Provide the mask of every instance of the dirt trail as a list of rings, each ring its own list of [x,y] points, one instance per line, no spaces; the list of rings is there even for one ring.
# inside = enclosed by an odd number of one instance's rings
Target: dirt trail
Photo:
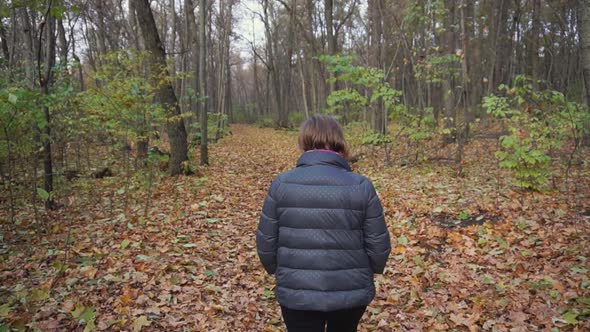
[[[297,157],[296,139],[293,133],[279,132],[269,129],[261,129],[244,126],[232,126],[232,136],[227,137],[219,144],[213,146],[210,159],[212,163],[207,172],[208,179],[206,187],[214,199],[224,200],[208,210],[207,218],[219,219],[219,223],[211,224],[203,223],[205,231],[198,232],[195,241],[209,241],[213,247],[204,256],[209,256],[216,266],[216,275],[211,278],[213,283],[222,289],[216,295],[206,291],[205,307],[209,308],[207,318],[197,324],[209,331],[216,327],[222,330],[237,331],[256,331],[282,329],[279,319],[279,312],[271,291],[272,279],[265,274],[260,265],[255,248],[255,233],[262,203],[274,175],[293,167]]]
[[[183,253],[183,257],[193,261],[193,267],[185,266],[196,280],[192,281],[184,275],[179,279],[186,283],[179,286],[176,301],[179,305],[164,305],[173,319],[164,317],[153,326],[155,330],[176,325],[174,319],[179,319],[178,328],[199,331],[269,331],[282,329],[276,304],[271,289],[273,279],[266,275],[259,263],[255,246],[255,234],[262,202],[270,184],[275,175],[293,166],[297,157],[295,138],[293,133],[237,125],[232,127],[232,135],[211,146],[210,165],[204,172],[206,179],[203,186],[197,194],[190,194],[180,199],[186,209],[177,222],[185,225],[178,232],[186,236],[190,253]]]

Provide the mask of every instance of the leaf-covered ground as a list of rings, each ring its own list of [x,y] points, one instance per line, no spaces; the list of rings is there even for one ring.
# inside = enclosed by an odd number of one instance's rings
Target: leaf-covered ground
[[[135,331],[275,331],[284,330],[272,290],[274,280],[262,270],[255,252],[255,231],[263,198],[274,175],[293,166],[298,155],[295,133],[234,125],[232,134],[211,148],[212,165],[198,176],[160,179],[154,187],[148,215],[144,216],[147,189],[135,190],[131,196],[125,194],[122,176],[104,180],[80,179],[73,188],[67,207],[45,216],[41,228],[21,217],[21,224],[16,226],[3,222],[0,249],[0,329],[15,328],[46,331],[82,330]],[[465,165],[459,175],[456,168],[438,165],[384,168],[379,160],[370,157],[355,164],[354,169],[372,178],[384,203],[394,248],[384,275],[376,277],[378,294],[363,318],[360,331],[581,331],[590,329],[590,265],[588,169],[579,169],[569,194],[554,191],[543,194],[523,193],[509,189],[507,175],[494,168],[489,156],[489,147],[475,141],[469,146]]]

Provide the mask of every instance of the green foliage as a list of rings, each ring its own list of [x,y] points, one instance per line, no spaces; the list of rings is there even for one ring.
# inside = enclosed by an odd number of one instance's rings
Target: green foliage
[[[207,136],[209,141],[214,140],[217,136],[218,127],[221,120],[223,124],[219,137],[222,138],[229,134],[230,129],[228,121],[228,117],[226,114],[218,113],[208,113]],[[200,145],[201,139],[200,127],[200,123],[196,122],[191,125],[192,129],[191,131],[196,132],[192,139],[192,145]]]
[[[305,114],[304,114],[300,112],[293,112],[289,114],[289,123],[291,127],[298,128],[305,119]]]
[[[148,64],[150,54],[144,53],[113,52],[108,54],[104,58],[104,64],[91,76],[96,83],[78,96],[78,102],[84,110],[84,117],[88,125],[86,129],[92,131],[103,131],[108,133],[124,143],[130,140],[136,141],[149,139],[157,127],[165,124],[165,111],[160,104],[153,103],[155,90],[159,87],[152,82],[161,83],[167,79],[166,77],[158,77],[159,81],[147,75],[145,69]]]
[[[535,139],[532,137],[521,138],[520,136],[514,136],[503,136],[501,139],[502,150],[496,152],[496,156],[500,161],[499,165],[514,172],[516,185],[525,189],[540,190],[542,186],[548,182],[548,176],[551,172],[550,167],[551,158],[542,150],[534,148]]]
[[[256,123],[256,125],[260,128],[274,128],[276,127],[276,123],[274,119],[270,117],[261,117]]]
[[[37,188],[37,193],[40,198],[45,202],[47,202],[50,198],[50,193],[41,188]]]
[[[472,217],[471,214],[467,211],[461,211],[457,217],[459,219],[463,221],[470,219]]]
[[[365,135],[370,130],[368,125],[366,122],[354,121],[356,122],[351,122],[345,125],[344,128],[345,138],[348,144],[352,146],[358,146],[363,145],[362,142]]]
[[[338,90],[329,95],[326,102],[328,106],[326,113],[331,114],[336,114],[346,112],[350,112],[354,116],[358,116],[363,109],[367,104],[367,99],[356,90],[348,88],[346,89]]]
[[[352,84],[352,87],[333,92],[327,99],[328,108],[325,112],[348,119],[359,119],[362,111],[369,107],[379,107],[379,103],[383,103],[391,121],[395,123],[399,129],[396,139],[402,135],[411,143],[418,147],[422,147],[421,141],[431,138],[436,127],[432,108],[418,109],[408,107],[401,102],[401,92],[392,88],[385,78],[385,74],[381,69],[359,66],[353,64],[354,57],[344,56],[335,56],[323,55],[318,58],[327,65],[327,70],[336,74],[332,80],[341,81]],[[361,145],[386,147],[395,140],[392,136],[381,134],[368,129],[364,129],[351,139]],[[418,150],[416,156],[420,155]]]
[[[505,92],[505,96],[488,96],[484,98],[483,105],[487,112],[502,121],[509,131],[509,135],[501,137],[501,150],[496,153],[500,166],[513,172],[516,185],[522,188],[533,190],[540,190],[549,181],[549,177],[552,173],[551,165],[553,160],[551,152],[564,147],[565,142],[568,147],[577,145],[585,133],[584,123],[588,118],[588,113],[578,104],[566,101],[564,95],[557,91],[536,89],[532,81],[524,76],[517,76],[512,87],[501,85],[498,90]]]
[[[54,141],[58,136],[55,130],[51,137],[47,137],[43,130],[48,124],[44,111],[44,107],[48,108],[52,123],[52,128],[60,128],[63,124],[65,119],[71,118],[70,113],[64,112],[64,107],[70,103],[73,93],[68,81],[64,79],[64,71],[57,68],[54,72],[55,79],[49,95],[42,94],[38,86],[34,86],[25,77],[24,72],[17,69],[9,70],[0,70],[0,160],[12,162],[6,170],[13,180],[2,184],[11,185],[14,191],[26,190],[23,181],[13,181],[28,175],[28,170],[24,172],[20,168],[22,164],[15,161],[36,159],[42,151],[41,142],[47,139]]]
[[[443,80],[458,77],[461,62],[461,58],[455,54],[441,55],[443,56],[435,55],[428,55],[425,61],[418,63],[415,67],[415,77],[420,80],[424,80],[428,83],[441,83]]]
[[[219,138],[223,138],[229,134],[230,130],[228,119],[228,115],[221,113],[208,113],[208,131],[209,137],[216,137],[219,130]],[[216,136],[209,136],[213,134],[214,132]],[[220,127],[220,123],[222,126]]]
[[[384,135],[371,130],[369,130],[363,135],[361,139],[361,144],[363,145],[376,146],[382,146],[386,144],[391,143],[392,141],[391,137],[388,135]]]
[[[411,29],[411,27],[415,27],[425,29],[434,16],[442,18],[448,13],[448,11],[443,0],[436,0],[434,1],[429,1],[423,5],[417,1],[412,6],[408,6],[403,16],[404,26],[407,29]],[[442,25],[438,32],[442,32],[444,28]],[[415,30],[408,31],[414,33]]]
[[[31,131],[31,126],[35,125],[39,128],[44,128],[47,124],[41,108],[39,106],[43,103],[43,99],[39,92],[23,86],[13,85],[0,90],[0,158],[3,159],[7,158],[10,149],[13,153],[18,152],[22,154],[31,154],[35,149],[35,141]]]

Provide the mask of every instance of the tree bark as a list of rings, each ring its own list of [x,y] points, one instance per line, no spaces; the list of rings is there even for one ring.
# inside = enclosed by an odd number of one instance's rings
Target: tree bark
[[[538,76],[538,63],[539,35],[541,27],[540,17],[540,13],[541,7],[540,0],[533,0],[532,23],[531,30],[527,44],[527,67],[526,74],[535,80]]]
[[[583,78],[584,82],[587,106],[590,110],[590,0],[580,0],[579,7],[579,28],[582,62]],[[590,121],[587,120],[584,125],[587,133],[584,138],[584,143],[586,146],[590,146],[590,128]]]
[[[6,32],[6,30],[0,19],[0,42],[3,56],[5,64],[3,65],[8,66],[10,62],[10,54],[8,46],[8,42]]]
[[[182,163],[188,160],[188,154],[187,137],[178,101],[171,82],[156,82],[158,87],[155,94],[157,99],[165,109],[167,119],[166,124],[166,128],[170,143],[171,153],[169,164],[169,173],[172,175],[178,175],[182,173]],[[135,2],[135,5],[138,23],[143,36],[146,50],[150,52],[152,57],[152,66],[151,70],[154,77],[159,77],[162,72],[168,77],[168,72],[164,47],[160,39],[150,4],[150,0],[130,0]]]
[[[107,53],[106,38],[107,31],[106,28],[105,19],[104,4],[104,0],[95,0],[97,16],[97,20],[96,24],[97,24],[98,31],[96,31],[97,38],[98,54],[100,55],[104,55]],[[137,0],[130,0],[135,1]],[[100,58],[99,61],[100,63]]]
[[[281,82],[279,76],[276,54],[275,45],[269,19],[270,15],[270,5],[268,0],[264,0],[263,5],[263,21],[265,29],[267,56],[268,71],[271,77],[275,102],[275,106],[278,111],[278,116],[277,123],[278,127],[282,127],[285,120],[282,115],[283,105]]]
[[[208,105],[209,103],[207,93],[207,48],[206,44],[207,6],[207,0],[199,0],[199,42],[200,40],[199,49],[199,76],[201,105],[200,116],[200,122],[201,140],[200,144],[201,160],[201,165],[209,165],[208,154]]]
[[[383,54],[382,50],[383,46],[382,40],[383,36],[383,12],[384,4],[383,0],[374,0],[369,2],[369,44],[369,51],[370,55],[369,60],[369,66],[382,69],[383,64]],[[377,104],[372,106],[372,124],[373,130],[381,134],[386,134],[387,132],[385,117],[387,112],[386,111],[382,100],[380,99]]]
[[[40,78],[41,93],[47,97],[50,95],[50,88],[53,81],[53,68],[55,64],[56,49],[55,20],[51,14],[52,0],[47,0],[45,20],[45,31],[44,29],[46,43],[45,48],[45,75],[39,74]],[[45,122],[43,130],[42,144],[43,148],[44,183],[44,190],[51,194],[53,191],[53,165],[51,139],[51,115],[49,107],[46,105],[43,107]],[[45,203],[47,208],[54,208],[54,204],[51,197]],[[39,50],[38,62],[40,69],[41,55],[41,50]]]
[[[453,80],[452,75],[448,74],[442,83],[445,113],[444,126],[447,129],[452,128],[456,122],[456,116]],[[445,25],[447,30],[444,34],[445,46],[446,47],[445,54],[453,54],[455,49],[455,32],[452,27],[454,25],[455,7],[455,0],[445,0],[448,11]],[[445,135],[445,142],[449,143],[452,139],[452,135]]]
[[[190,49],[192,54],[192,69],[194,76],[191,81],[192,95],[190,102],[192,112],[197,120],[198,118],[198,105],[195,101],[196,94],[199,93],[199,58],[200,60],[199,51],[199,40],[198,33],[199,33],[194,12],[193,0],[185,0],[185,10],[188,30],[187,32],[187,39],[190,45],[187,49]]]
[[[590,108],[590,0],[580,0],[579,13],[579,29],[581,44],[582,66],[584,83],[585,87],[586,103]]]
[[[66,32],[63,24],[63,20],[59,19],[61,20],[57,20],[57,26],[59,42],[59,54],[60,66],[64,69],[66,68],[68,60],[68,45],[66,36]]]
[[[334,33],[333,12],[334,0],[324,0],[324,12],[326,28],[328,51],[328,55],[335,55],[336,53],[337,36]],[[329,89],[328,94],[330,94],[337,89],[336,82],[332,81],[329,85]],[[334,76],[334,73],[329,73],[329,77],[331,80]]]

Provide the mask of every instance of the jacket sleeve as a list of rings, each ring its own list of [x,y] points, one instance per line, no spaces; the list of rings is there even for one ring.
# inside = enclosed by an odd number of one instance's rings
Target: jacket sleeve
[[[365,249],[369,258],[371,267],[374,273],[381,274],[383,273],[387,260],[391,250],[390,237],[389,232],[385,223],[382,205],[373,185],[367,178],[364,184],[368,197],[368,202],[365,214],[365,220],[363,226],[363,233]]]
[[[274,274],[277,267],[277,247],[279,228],[277,210],[276,212],[277,204],[274,196],[279,185],[279,181],[277,177],[273,182],[265,199],[258,227],[256,239],[257,251],[260,260],[266,271],[270,274]]]

